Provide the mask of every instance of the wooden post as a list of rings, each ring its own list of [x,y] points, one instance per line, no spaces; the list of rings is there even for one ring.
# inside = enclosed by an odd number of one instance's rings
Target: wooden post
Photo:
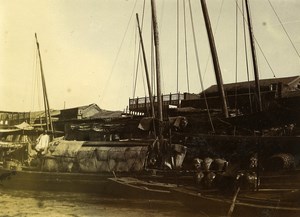
[[[140,37],[140,41],[142,49],[143,58],[144,62],[146,77],[148,90],[149,96],[151,107],[151,113],[153,120],[155,117],[155,113],[153,100],[153,96],[151,88],[149,75],[148,70],[147,62],[145,52],[143,40],[141,29],[140,27],[138,14],[136,14],[136,16],[138,27]]]
[[[206,4],[206,2],[205,0],[201,0],[202,9],[206,27],[207,32],[209,41],[210,47],[213,63],[216,78],[219,94],[219,95],[222,101],[222,109],[224,114],[226,118],[229,116],[228,113],[227,104],[223,85],[223,81],[220,67],[218,57],[216,48],[213,34],[210,21]]]
[[[39,44],[37,37],[37,35],[35,32],[35,36],[37,47],[39,58],[40,65],[41,75],[43,90],[44,101],[45,113],[46,126],[47,130],[51,129],[52,134],[54,132],[52,122],[50,111],[48,98],[47,94],[46,85],[45,79],[43,71],[41,55],[40,51]],[[48,119],[49,117],[49,121],[48,123]],[[50,124],[50,129],[49,127]]]
[[[161,89],[161,81],[160,64],[160,60],[159,55],[160,57],[159,40],[159,36],[158,29],[156,12],[156,8],[155,1],[153,0],[151,0],[152,19],[153,29],[154,39],[155,51],[156,63],[156,67],[157,93],[158,111],[158,118],[161,123],[163,120],[162,108]],[[159,136],[162,136],[162,131],[163,130],[159,129]]]
[[[251,17],[250,13],[250,9],[249,5],[248,0],[245,0],[246,9],[248,22],[249,33],[251,45],[251,52],[252,56],[254,73],[255,79],[256,94],[259,108],[258,107],[258,111],[262,111],[262,105],[261,96],[259,79],[259,75],[257,63],[256,53],[254,37],[253,32]]]

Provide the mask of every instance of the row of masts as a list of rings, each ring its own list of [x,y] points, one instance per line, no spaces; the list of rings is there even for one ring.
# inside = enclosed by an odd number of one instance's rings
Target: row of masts
[[[214,70],[218,88],[219,95],[222,102],[222,109],[225,117],[228,118],[229,117],[223,82],[221,69],[219,63],[218,56],[213,33],[212,30],[209,16],[206,3],[206,0],[201,0],[201,4],[208,37],[212,58],[213,62]],[[154,41],[155,53],[157,96],[161,96],[161,83],[160,60],[159,33],[158,29],[157,20],[155,0],[151,0],[152,23],[153,29],[153,37]],[[258,111],[262,111],[262,106],[260,90],[259,79],[259,75],[256,56],[254,36],[253,31],[248,0],[244,0],[246,4],[247,18],[248,22],[249,34],[253,64],[255,81],[256,92],[258,101]],[[149,76],[143,41],[141,28],[140,27],[138,15],[136,15],[139,31],[140,41],[142,49],[145,69],[148,89],[151,107],[153,121],[156,117],[161,124],[163,120],[162,101],[161,97],[158,97],[157,101],[158,107],[157,114],[157,118],[155,114],[154,108],[153,95],[151,89]],[[37,34],[35,34],[36,43],[39,57],[42,84],[45,114],[46,127],[47,131],[51,131],[53,134],[53,126],[51,118],[49,103],[46,86],[45,77],[43,71],[42,61],[41,56]],[[162,135],[161,127],[159,127],[158,132],[158,136]],[[154,128],[154,132],[156,136],[156,134]]]
[[[222,109],[225,117],[228,118],[229,116],[228,112],[226,99],[225,94],[223,83],[222,75],[219,63],[216,47],[212,30],[208,12],[206,2],[206,0],[201,0],[202,10],[206,27],[208,36],[211,53],[212,57],[216,80],[217,82],[218,90],[220,98],[222,101]],[[248,1],[249,0],[245,0],[246,9],[250,41],[253,66],[254,70],[255,83],[256,93],[258,104],[258,112],[262,111],[262,106],[260,89],[259,78],[259,74],[256,55],[254,36],[252,25],[252,22],[250,14],[250,7]]]
[[[206,0],[200,0],[206,28],[210,47],[213,63],[215,75],[217,83],[218,90],[220,98],[222,101],[222,110],[225,117],[227,118],[229,117],[223,82],[221,68],[220,68],[218,56],[213,33],[206,3]],[[255,47],[255,43],[250,13],[250,9],[249,5],[248,0],[243,0],[245,1],[247,16],[248,25],[252,59],[254,71],[256,93],[258,105],[258,112],[262,111],[261,93],[260,92],[259,75]],[[157,92],[157,96],[161,96],[161,79],[160,72],[159,35],[157,21],[155,0],[151,0],[152,21],[153,29],[153,36],[155,49],[156,71]],[[143,56],[148,88],[149,95],[152,113],[152,118],[155,119],[153,96],[151,89],[145,54],[142,35],[141,30],[139,23],[138,15],[136,14],[139,31],[141,47],[142,47]],[[161,97],[158,97],[158,108],[157,113],[159,122],[163,122],[162,101]],[[161,131],[160,129],[158,135],[161,135]]]

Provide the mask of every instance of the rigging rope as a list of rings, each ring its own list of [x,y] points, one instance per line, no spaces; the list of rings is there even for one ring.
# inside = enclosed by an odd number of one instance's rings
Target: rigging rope
[[[139,67],[140,53],[141,48],[140,39],[138,41],[139,48],[138,46],[138,53],[136,65],[135,78],[134,85],[133,94],[133,98],[135,98],[135,96],[137,84],[138,71]],[[144,0],[143,5],[142,16],[141,27],[141,31],[143,28],[144,18],[145,4],[145,0]],[[139,27],[137,25],[136,32],[137,32]]]
[[[294,49],[300,59],[299,51],[298,53],[298,51],[289,35],[282,22],[277,13],[275,9],[270,1],[271,0],[268,0],[269,3],[277,18],[280,23],[280,25],[281,25],[289,40]]]
[[[160,16],[160,22],[158,23],[159,27],[158,27],[161,31],[160,30],[160,35],[162,35],[163,25],[164,22],[163,22],[165,6],[165,1],[163,0],[161,0],[162,4],[161,2],[162,7],[161,5]],[[163,58],[161,58],[161,52],[159,55],[160,63],[160,67],[161,71],[160,69],[161,81],[161,92],[163,96],[163,94],[165,85],[164,84],[164,70],[161,69],[165,68],[163,66]],[[162,47],[161,43],[160,44],[160,48],[161,46]],[[161,48],[159,49],[163,50]]]
[[[33,71],[33,87],[32,104],[32,108],[33,112],[35,109],[34,105],[35,97],[37,98],[38,108],[36,109],[41,110],[41,89],[42,89],[39,77],[40,77],[40,74],[38,72],[39,65],[38,56],[38,52],[36,48],[34,48],[35,50],[34,64]]]
[[[139,44],[138,48],[137,57],[136,67],[135,74],[134,88],[133,91],[133,98],[135,98],[136,89],[137,85],[137,80],[139,69],[140,52],[140,42],[141,41],[137,40]],[[136,30],[137,32],[137,29]]]
[[[143,67],[141,67],[141,69],[144,73],[142,73],[142,79],[144,91],[144,96],[147,97],[146,84],[145,79],[145,68]],[[140,58],[140,64],[143,65],[143,63],[144,63],[142,58]],[[141,56],[143,54],[138,54]],[[142,52],[140,49],[140,53]]]
[[[153,33],[154,35],[153,30],[153,24],[151,21],[151,34],[150,32],[151,36],[150,34],[151,42],[151,67],[152,83],[152,92],[155,93],[156,85],[155,87],[156,81],[155,83],[156,78],[155,75],[156,73],[154,53],[154,46]],[[155,97],[155,94],[154,95]]]
[[[177,18],[177,26],[176,41],[177,39],[176,48],[176,65],[177,79],[177,83],[176,81],[177,85],[176,84],[177,88],[176,91],[178,94],[179,88],[178,86],[179,82],[179,0],[177,0],[177,4],[176,6],[177,14],[176,12]]]
[[[214,30],[214,33],[212,34],[216,35],[217,34],[217,30],[218,28],[219,22],[221,15],[223,7],[224,0],[222,0],[218,15],[216,26]],[[205,69],[203,77],[205,77],[207,71],[208,63],[211,57],[208,53],[207,56],[207,57]]]
[[[259,49],[261,52],[264,58],[270,69],[272,73],[274,78],[276,78],[275,72],[274,71],[270,64],[263,51],[259,43],[258,42],[254,36],[254,39],[259,48]]]
[[[187,84],[188,92],[190,92],[189,83],[189,75],[188,60],[188,56],[187,41],[187,32],[186,25],[187,27],[186,22],[186,14],[185,10],[186,12],[185,0],[183,0],[183,4],[184,20],[184,33],[185,49],[185,58],[186,68],[187,80]]]
[[[236,26],[235,32],[236,30],[236,37],[235,35],[236,42],[235,47],[236,45],[235,55],[236,53],[235,58],[235,100],[234,104],[235,112],[236,117],[238,115],[237,102],[237,89],[238,73],[238,7],[236,3],[236,12],[235,16],[236,18],[235,20],[236,24],[235,28]],[[234,129],[233,133],[235,136],[236,132],[236,125],[234,125]]]
[[[275,78],[276,76],[273,69],[270,64],[265,55],[262,49],[255,36],[253,35],[254,40],[255,42],[258,46],[258,47],[262,54],[264,58],[272,73]],[[246,22],[246,19],[240,7],[238,6],[239,10],[242,14],[244,22]],[[239,0],[235,0],[237,5],[238,5],[238,1]],[[248,26],[248,23],[247,24]]]
[[[34,46],[34,51],[35,51],[33,55],[33,63],[32,68],[33,66],[32,77],[32,89],[31,104],[31,109],[33,112],[34,108],[34,104],[35,88],[35,83],[36,79],[35,81],[36,76],[35,76],[37,64],[36,60],[37,54],[36,48]]]
[[[189,5],[190,14],[192,29],[193,37],[195,52],[197,65],[198,73],[199,75],[201,88],[203,93],[206,106],[208,114],[209,119],[213,133],[215,132],[214,126],[213,124],[209,110],[208,104],[206,96],[204,89],[204,87],[201,72],[199,58],[198,52],[196,39],[195,35],[195,31],[194,27],[193,18],[192,10],[190,0],[188,1]]]
[[[132,90],[133,90],[132,96],[133,98],[135,97],[135,93],[137,81],[137,74],[138,63],[137,65],[134,61],[133,68],[133,86]],[[139,53],[137,58],[137,51],[136,53],[137,47],[138,44],[139,46],[139,43],[137,43],[137,36],[138,28],[137,26],[135,33],[135,43],[134,56],[134,60],[139,58]]]
[[[235,53],[236,51],[235,60],[236,60],[235,63],[235,104],[236,116],[237,114],[237,90],[238,74],[238,6],[236,3],[236,15],[235,13],[236,19],[236,48]]]
[[[134,12],[137,2],[137,0],[136,0],[133,7],[130,18],[129,19],[127,26],[122,39],[120,46],[119,46],[117,54],[115,59],[114,60],[111,71],[110,72],[109,76],[105,85],[102,92],[102,96],[106,96],[105,95],[105,92],[109,83],[110,80],[115,67],[120,53],[122,47],[125,39],[125,37],[128,31],[130,23],[132,19]],[[101,97],[100,101],[102,102],[103,101],[103,97]]]
[[[250,80],[249,73],[249,67],[248,62],[249,64],[248,58],[247,41],[246,32],[246,28],[245,24],[246,22],[244,14],[245,15],[244,7],[245,9],[244,2],[243,0],[242,1],[242,15],[244,19],[243,20],[243,26],[244,38],[244,42],[245,54],[247,74],[248,84],[249,84],[248,87],[249,98],[250,110],[251,114],[253,112],[252,107],[251,92]],[[238,2],[236,2],[238,8]]]

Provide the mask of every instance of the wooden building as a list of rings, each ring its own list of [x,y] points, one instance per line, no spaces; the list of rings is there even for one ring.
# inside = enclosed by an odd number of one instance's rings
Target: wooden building
[[[287,98],[292,96],[296,98],[300,96],[300,76],[295,76],[291,77],[277,78],[268,79],[264,79],[260,80],[260,87],[262,100],[263,110],[268,110],[276,102],[282,101]],[[255,81],[247,81],[245,82],[240,82],[236,83],[224,84],[224,89],[226,97],[228,108],[234,110],[238,110],[244,114],[253,112],[257,111],[257,98],[255,92]],[[221,103],[218,92],[217,85],[213,85],[207,89],[203,92],[199,94],[197,99],[192,99],[182,100],[181,107],[190,107],[197,108],[206,109],[205,98],[206,97],[208,104],[209,109],[221,109]]]

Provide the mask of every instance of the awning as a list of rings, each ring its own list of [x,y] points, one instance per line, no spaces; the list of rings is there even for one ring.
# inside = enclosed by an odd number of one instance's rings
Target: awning
[[[29,124],[25,122],[22,123],[18,125],[15,125],[16,128],[24,130],[33,130],[34,128]]]

